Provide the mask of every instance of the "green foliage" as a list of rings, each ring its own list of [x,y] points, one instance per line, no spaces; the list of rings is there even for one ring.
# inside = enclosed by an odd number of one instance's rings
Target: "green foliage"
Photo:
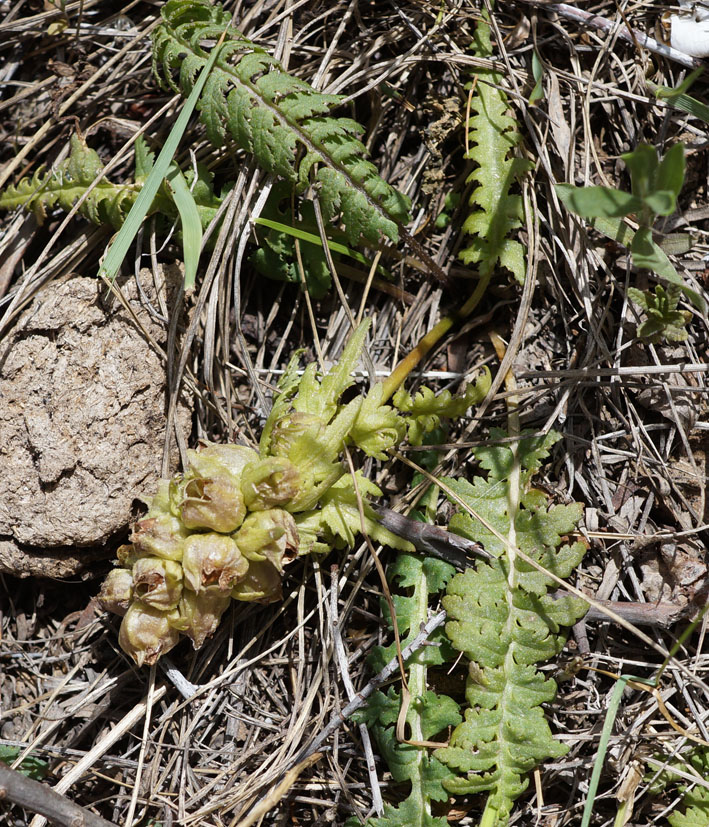
[[[392,595],[402,647],[406,646],[420,631],[421,602],[424,588],[429,595],[434,595],[443,590],[454,573],[454,569],[450,564],[433,557],[421,557],[409,554],[402,554],[388,567],[387,576],[391,584],[396,584],[397,593]],[[424,664],[428,666],[439,666],[449,659],[452,652],[442,629],[435,631],[429,639],[437,645],[423,647],[411,656],[408,663]],[[378,647],[368,659],[373,670],[380,671],[396,654],[395,643],[385,647]],[[382,600],[382,609],[387,623],[391,626],[391,620],[386,602]],[[424,624],[428,618],[425,613],[423,619]]]
[[[399,742],[396,737],[395,729],[401,706],[401,696],[391,686],[387,693],[376,691],[358,718],[367,723],[395,781],[411,783],[409,796],[397,807],[386,803],[384,816],[367,821],[368,827],[445,827],[448,820],[431,815],[431,802],[447,801],[449,796],[444,784],[454,779],[454,773],[422,747]],[[409,554],[400,554],[388,570],[388,579],[397,592],[393,597],[402,646],[406,646],[419,632],[421,624],[426,622],[429,602],[446,584],[454,572],[452,566],[433,558],[423,558]],[[446,656],[443,634],[441,630],[430,638],[436,645],[423,647],[407,661],[409,691],[413,697],[407,713],[408,737],[412,741],[432,740],[449,727],[459,724],[461,719],[457,703],[448,696],[437,694],[427,688],[427,670],[429,666],[442,664]],[[371,666],[378,671],[396,653],[394,644],[386,648],[378,648],[370,657]]]
[[[534,664],[559,654],[566,640],[562,627],[571,625],[588,609],[584,602],[568,595],[555,599],[546,592],[557,586],[552,579],[521,559],[509,547],[520,550],[560,578],[568,577],[586,552],[583,543],[565,544],[562,537],[573,531],[582,514],[580,504],[549,506],[546,494],[531,487],[530,479],[559,435],[552,433],[544,437],[523,436],[517,444],[488,446],[474,452],[488,475],[471,481],[448,479],[448,486],[508,541],[504,544],[481,521],[463,512],[451,521],[450,529],[482,544],[497,559],[480,563],[451,579],[443,603],[450,618],[445,630],[453,646],[467,656],[471,666],[466,688],[467,709],[464,722],[454,730],[448,747],[436,750],[435,756],[457,773],[455,778],[443,783],[454,794],[489,793],[486,812],[489,824],[506,825],[515,800],[528,786],[527,774],[544,759],[565,754],[566,748],[553,738],[540,705],[553,699],[557,685],[537,671]],[[505,437],[504,432],[496,429],[491,439]]]
[[[648,318],[638,326],[638,335],[651,341],[656,342],[663,338],[669,341],[684,341],[689,337],[685,326],[691,319],[691,314],[687,311],[681,311],[677,309],[680,293],[679,287],[671,284],[666,290],[660,285],[656,285],[654,293],[648,290],[644,292],[632,287],[628,289],[628,296],[646,312]]]
[[[49,774],[48,764],[46,761],[30,755],[23,759],[17,770],[21,773],[34,780],[41,781]],[[15,762],[24,749],[19,747],[0,745],[0,762],[10,766]]]
[[[534,49],[532,55],[532,72],[535,83],[529,98],[529,104],[533,107],[536,103],[544,98],[543,80],[544,72],[544,67],[538,53],[537,49]]]
[[[88,147],[82,137],[76,134],[71,136],[70,153],[66,160],[47,173],[40,169],[32,176],[21,180],[16,187],[10,185],[0,195],[0,209],[14,209],[21,205],[32,210],[40,223],[45,219],[47,210],[57,206],[68,212],[103,170],[97,153]],[[95,224],[109,223],[116,228],[121,225],[140,188],[135,185],[116,185],[104,179],[94,189],[80,209],[80,213]]]
[[[392,401],[398,410],[409,415],[407,422],[408,437],[411,444],[417,446],[422,444],[425,436],[440,426],[442,418],[456,419],[462,416],[472,405],[480,403],[486,396],[491,385],[491,375],[486,366],[480,377],[473,383],[467,385],[462,395],[454,397],[447,389],[436,396],[430,388],[423,387],[413,396],[402,386],[395,394]]]
[[[697,746],[682,756],[682,760],[674,760],[658,774],[654,773],[646,776],[646,780],[651,780],[651,792],[657,795],[669,787],[675,788],[682,798],[681,803],[683,811],[676,810],[667,816],[670,827],[707,827],[709,823],[709,790],[702,786],[687,784],[686,779],[674,772],[675,768],[687,773],[696,773],[703,781],[709,779],[709,749]]]
[[[686,93],[694,82],[705,72],[704,67],[700,67],[689,74],[676,88],[657,85],[648,80],[646,82],[649,88],[659,100],[666,100],[670,106],[690,114],[709,124],[709,106]]]
[[[303,219],[295,222],[290,208],[281,208],[293,189],[283,181],[275,186],[258,223],[282,224],[290,230],[268,228],[259,234],[260,246],[249,259],[259,273],[272,279],[301,284],[295,252],[294,237],[306,237],[300,246],[307,290],[316,299],[325,295],[331,286],[331,277],[318,233],[313,206],[309,201],[299,204]],[[49,172],[39,171],[0,193],[0,209],[13,209],[22,206],[33,211],[41,223],[49,210],[58,207],[68,212],[104,169],[97,153],[89,147],[80,135],[72,135],[69,158]],[[198,163],[196,181],[192,168],[183,175],[175,163],[148,210],[159,218],[158,230],[162,231],[179,217],[182,226],[189,230],[181,233],[186,266],[188,262],[188,245],[193,251],[191,268],[195,271],[201,239],[201,233],[214,219],[226,193],[217,195],[214,190],[213,174],[204,164]],[[154,164],[155,156],[140,136],[135,143],[135,183],[115,184],[105,178],[96,186],[79,210],[81,215],[96,224],[109,224],[117,229],[122,226]],[[346,236],[333,231],[330,247],[334,260],[345,254],[362,262],[367,261],[355,251],[345,246]]]
[[[10,185],[0,195],[0,209],[13,209],[22,206],[33,211],[40,222],[46,217],[48,209],[58,207],[68,212],[102,172],[103,166],[96,151],[88,147],[82,136],[73,134],[70,141],[70,153],[66,160],[48,172],[38,171],[31,177],[22,179],[16,187]],[[80,214],[96,225],[109,224],[118,230],[123,223],[153,165],[154,157],[140,137],[136,142],[136,170],[134,184],[114,184],[105,178],[99,182],[79,209]],[[190,170],[186,175],[202,227],[206,227],[215,216],[222,199],[214,194],[212,175],[201,163],[197,168],[197,181]],[[171,190],[163,186],[152,204],[151,211],[172,220],[177,218],[178,213]]]
[[[269,229],[264,232],[259,232],[259,246],[249,259],[258,272],[267,277],[300,285],[301,281],[295,249],[295,241],[293,235],[276,229]],[[300,243],[300,250],[307,289],[309,294],[316,299],[322,298],[331,287],[331,277],[326,258],[318,236],[318,244]],[[283,182],[279,182],[274,187],[260,217],[288,226],[294,226],[295,222],[292,210],[286,202],[292,188]],[[318,232],[313,205],[307,201],[301,204],[303,219],[298,226],[316,236]],[[334,261],[339,257],[333,253]]]
[[[515,118],[510,115],[507,97],[499,88],[502,79],[500,74],[490,69],[476,69],[476,79],[470,106],[469,138],[470,148],[465,157],[477,163],[467,180],[476,184],[468,202],[472,210],[463,225],[464,232],[472,237],[468,246],[460,252],[460,258],[467,264],[477,264],[481,278],[488,278],[498,264],[510,271],[519,283],[523,283],[525,276],[524,250],[521,244],[509,236],[521,226],[523,217],[522,197],[510,192],[531,165],[516,154],[520,138]],[[477,56],[487,58],[493,55],[487,13],[483,11],[483,18],[477,24],[475,36],[474,49]]]
[[[361,529],[361,518],[352,476],[345,473],[341,460],[342,444],[350,444],[375,459],[386,459],[388,450],[399,443],[407,432],[416,434],[427,432],[444,417],[460,416],[474,402],[484,398],[490,383],[489,373],[485,374],[460,397],[452,397],[448,391],[436,397],[425,387],[415,399],[409,397],[401,410],[383,403],[383,383],[376,383],[365,396],[359,396],[342,405],[340,397],[353,383],[352,374],[360,357],[369,324],[365,322],[353,333],[338,362],[326,375],[319,377],[315,363],[310,363],[300,377],[297,371],[298,353],[294,356],[279,384],[279,392],[262,433],[260,447],[262,456],[277,454],[286,458],[297,469],[300,481],[299,490],[286,507],[295,517],[303,551],[324,553],[335,547],[351,546]],[[375,484],[358,473],[356,478],[363,505],[365,528],[372,539],[401,550],[412,550],[411,545],[382,527],[367,500],[382,495]]]
[[[408,221],[409,200],[380,178],[374,165],[366,159],[366,149],[358,138],[364,129],[351,118],[331,118],[330,111],[341,103],[341,96],[321,94],[300,79],[288,75],[278,61],[255,44],[245,39],[236,29],[231,28],[203,91],[199,106],[209,140],[217,146],[222,146],[228,135],[243,150],[252,154],[262,168],[289,181],[302,191],[311,183],[315,184],[324,216],[329,221],[340,215],[350,243],[356,244],[361,237],[377,244],[381,233],[396,242],[398,236],[398,226]],[[188,95],[208,56],[201,43],[218,37],[229,25],[231,17],[220,5],[212,5],[206,0],[168,0],[161,11],[164,22],[153,33],[153,65],[156,76],[171,88]]]
[[[654,240],[652,227],[656,217],[670,215],[676,208],[676,201],[684,181],[685,167],[684,146],[677,142],[659,161],[655,147],[641,143],[633,152],[621,156],[629,170],[631,178],[631,193],[604,186],[578,187],[568,184],[556,185],[556,193],[568,209],[587,219],[594,219],[594,226],[601,232],[629,248],[634,265],[639,268],[649,269],[679,288],[699,310],[704,311],[704,301],[698,293],[685,284],[677,273],[661,244]],[[640,226],[634,234],[623,218],[634,213]]]

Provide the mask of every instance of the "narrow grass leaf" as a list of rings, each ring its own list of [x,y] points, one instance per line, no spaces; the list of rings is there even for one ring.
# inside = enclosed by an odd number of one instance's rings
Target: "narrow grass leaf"
[[[99,274],[113,281],[167,173],[203,88],[220,51],[219,44],[211,50],[209,57],[181,111],[143,187],[124,222],[109,248],[100,269]]]
[[[286,234],[294,238],[322,247],[322,242],[319,236],[309,232],[267,218],[259,217],[254,223]],[[341,243],[330,240],[328,240],[328,248],[333,252],[348,256],[365,266],[369,266],[370,263],[365,256]]]
[[[539,57],[537,50],[535,49],[532,55],[532,68],[535,84],[529,98],[529,105],[536,105],[536,103],[544,98],[543,79],[543,65]]]
[[[690,114],[709,124],[709,106],[698,100],[688,95],[681,94],[668,101],[671,106],[675,108]]]
[[[662,99],[667,99],[671,101],[675,98],[683,94],[687,93],[691,86],[705,71],[704,67],[700,67],[693,71],[676,87],[659,86],[651,83],[650,85],[657,98]]]
[[[182,227],[182,238],[184,265],[185,269],[184,284],[185,290],[194,287],[201,249],[202,237],[202,227],[196,203],[189,187],[177,164],[172,164],[168,170],[167,181],[172,193],[174,201],[179,213]]]

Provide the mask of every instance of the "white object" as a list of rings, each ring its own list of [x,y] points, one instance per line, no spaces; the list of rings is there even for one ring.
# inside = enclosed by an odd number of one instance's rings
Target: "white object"
[[[709,4],[700,0],[699,2],[695,2],[695,0],[679,0],[680,9],[689,11],[692,15],[695,21],[703,21],[709,19]]]
[[[709,57],[709,10],[695,7],[695,17],[681,17],[677,15],[670,15],[671,28],[670,41],[673,48],[690,56],[700,58]]]

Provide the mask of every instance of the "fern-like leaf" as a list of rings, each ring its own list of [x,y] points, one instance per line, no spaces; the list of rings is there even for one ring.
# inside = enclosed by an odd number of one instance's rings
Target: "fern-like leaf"
[[[509,115],[509,105],[505,93],[500,89],[501,75],[490,69],[479,69],[471,100],[471,115],[469,125],[469,139],[471,146],[465,157],[474,161],[477,165],[466,181],[476,184],[468,202],[472,210],[463,225],[464,232],[472,236],[468,246],[460,252],[460,258],[467,264],[477,264],[482,279],[488,277],[498,264],[510,271],[518,282],[523,283],[525,275],[524,251],[521,244],[509,236],[522,225],[523,206],[521,197],[510,192],[530,166],[529,162],[515,155],[520,138],[515,119]],[[489,24],[483,11],[483,19],[477,23],[474,46],[477,56],[489,58],[492,54]]]
[[[395,729],[401,706],[401,696],[391,687],[386,694],[380,691],[374,693],[368,705],[358,718],[366,722],[374,734],[380,751],[395,781],[411,784],[409,796],[399,806],[385,805],[384,816],[369,819],[366,827],[445,827],[448,820],[431,815],[431,801],[447,801],[449,794],[446,787],[454,778],[454,773],[422,747],[398,742]],[[443,589],[455,570],[444,561],[401,553],[388,569],[388,577],[398,593],[393,596],[399,631],[403,638],[401,645],[405,645],[419,633],[421,624],[427,620],[428,606],[431,597]],[[406,716],[413,741],[430,740],[449,727],[459,724],[461,720],[458,704],[448,696],[438,694],[428,689],[427,670],[429,666],[440,665],[451,651],[441,630],[430,637],[432,646],[423,647],[407,661],[409,691],[413,697]],[[394,643],[385,649],[377,648],[369,659],[374,669],[379,669],[397,652]]]
[[[456,419],[462,416],[472,405],[480,403],[486,397],[491,385],[491,374],[486,366],[476,381],[468,384],[461,395],[455,397],[447,389],[437,395],[424,385],[413,397],[402,385],[393,397],[394,404],[399,411],[408,415],[407,422],[408,439],[412,445],[419,446],[423,443],[424,437],[440,426],[443,418]]]
[[[362,237],[375,244],[381,233],[394,241],[398,240],[398,226],[408,221],[409,200],[380,178],[374,165],[365,158],[366,150],[359,138],[364,129],[350,118],[332,118],[329,112],[342,101],[340,96],[319,93],[305,82],[286,73],[278,61],[232,28],[202,93],[199,106],[209,140],[220,147],[229,135],[240,148],[253,154],[260,166],[304,189],[313,173],[324,215],[329,221],[340,214],[349,240],[353,246]],[[188,95],[209,55],[203,45],[206,40],[218,37],[229,25],[231,17],[220,5],[212,5],[206,0],[169,0],[162,9],[163,24],[153,34],[153,66],[157,77],[176,91]]]
[[[57,207],[68,212],[102,172],[103,166],[97,153],[87,145],[82,136],[75,134],[70,138],[70,152],[66,160],[49,172],[37,171],[32,177],[24,178],[15,186],[8,186],[0,195],[0,209],[13,209],[22,206],[33,211],[40,222],[46,217],[48,210]],[[116,230],[121,227],[153,164],[155,158],[143,139],[139,138],[135,144],[136,160],[135,184],[115,184],[104,177],[91,192],[79,209],[79,213],[96,225],[109,224]],[[186,173],[203,229],[213,220],[222,201],[214,192],[212,175],[204,165],[198,164],[196,182],[191,169]],[[171,195],[163,186],[151,206],[151,211],[174,221],[178,213]]]
[[[88,147],[81,136],[75,134],[71,137],[69,157],[50,172],[37,171],[31,178],[23,178],[16,187],[9,186],[0,195],[0,209],[14,209],[20,205],[33,210],[40,223],[46,216],[47,210],[57,206],[68,212],[104,169],[97,153]],[[104,179],[93,190],[80,208],[80,213],[95,224],[109,223],[115,228],[120,227],[139,190],[135,185],[116,185]]]
[[[565,643],[563,628],[573,624],[588,608],[583,601],[567,596],[556,599],[546,593],[555,581],[510,552],[489,529],[466,513],[455,517],[449,528],[481,543],[497,558],[453,577],[443,601],[450,620],[445,627],[452,644],[473,663],[465,692],[469,706],[463,723],[455,729],[448,747],[436,751],[434,755],[459,774],[444,786],[454,794],[489,793],[487,808],[495,814],[489,824],[506,825],[515,800],[528,786],[527,774],[544,759],[563,755],[567,748],[553,739],[540,705],[553,699],[557,686],[535,669],[535,664],[557,655]],[[473,482],[446,480],[451,489],[514,545],[560,578],[568,576],[586,552],[583,543],[565,544],[561,538],[573,530],[582,513],[579,504],[549,507],[545,493],[529,487],[529,479],[559,435],[551,434],[539,439],[524,436],[515,446],[492,446],[475,452],[489,472],[487,478],[476,477]]]
[[[658,774],[653,772],[645,778],[651,782],[650,791],[656,794],[670,787],[675,789],[681,796],[682,811],[675,809],[668,817],[669,827],[707,827],[709,823],[709,790],[699,785],[691,786],[684,782],[688,774],[695,773],[698,777],[706,780],[709,776],[709,749],[697,745],[677,759],[672,761]],[[683,770],[684,777],[678,775],[674,769]]]

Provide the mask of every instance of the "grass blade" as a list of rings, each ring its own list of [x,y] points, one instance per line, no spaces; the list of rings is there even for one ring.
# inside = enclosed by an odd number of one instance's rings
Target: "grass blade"
[[[172,164],[168,170],[167,181],[172,193],[174,201],[179,213],[182,227],[182,238],[184,265],[185,269],[184,278],[184,290],[194,287],[201,249],[202,237],[202,228],[199,213],[192,193],[186,181],[177,164]]]
[[[208,76],[219,54],[219,48],[226,34],[226,29],[216,47],[211,50],[209,58],[182,109],[142,189],[132,207],[123,225],[110,245],[98,274],[113,281],[152,203],[163,180],[168,173],[171,163]]]

